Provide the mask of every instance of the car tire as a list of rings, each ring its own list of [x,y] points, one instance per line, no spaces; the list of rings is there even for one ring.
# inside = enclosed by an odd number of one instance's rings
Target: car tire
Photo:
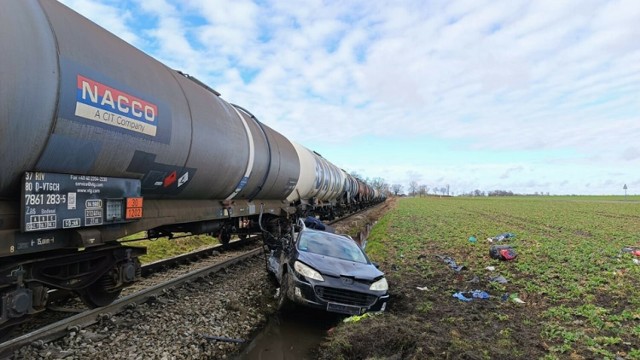
[[[290,309],[293,305],[293,280],[291,275],[288,271],[283,273],[281,281],[278,302],[278,309],[281,311],[286,311]]]

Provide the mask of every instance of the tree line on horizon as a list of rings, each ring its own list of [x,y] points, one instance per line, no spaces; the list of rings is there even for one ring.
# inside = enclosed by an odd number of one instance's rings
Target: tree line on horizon
[[[425,184],[421,184],[416,181],[412,181],[406,186],[399,183],[389,184],[384,178],[378,177],[371,178],[362,176],[356,172],[351,172],[351,175],[366,183],[381,193],[391,196],[417,196],[421,197],[430,195],[435,196],[452,196],[456,195],[451,190],[449,185],[431,187]],[[510,190],[504,190],[500,189],[487,191],[477,189],[467,192],[461,192],[456,196],[477,197],[497,197],[520,196],[551,196],[549,192],[520,193],[514,192]],[[625,183],[625,194],[627,189]]]

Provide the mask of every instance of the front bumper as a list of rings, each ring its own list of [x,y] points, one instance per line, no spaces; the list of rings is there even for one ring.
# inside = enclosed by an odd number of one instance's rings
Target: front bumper
[[[325,281],[321,282],[310,279],[299,279],[297,273],[294,277],[294,288],[292,301],[307,306],[332,312],[350,315],[358,315],[368,312],[377,312],[385,310],[389,296],[386,291],[373,291],[368,289],[369,285],[355,281],[350,284],[346,284],[340,279],[325,277]]]

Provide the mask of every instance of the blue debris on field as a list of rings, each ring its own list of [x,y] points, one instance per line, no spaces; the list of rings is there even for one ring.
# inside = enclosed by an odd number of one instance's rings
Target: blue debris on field
[[[470,292],[458,292],[452,295],[454,297],[462,301],[469,302],[473,300],[474,299],[489,299],[490,295],[486,292],[481,290],[474,290]]]
[[[437,257],[447,264],[448,264],[450,268],[457,272],[459,272],[465,268],[465,266],[463,265],[458,265],[453,258],[452,258],[448,256],[436,255],[436,257]]]

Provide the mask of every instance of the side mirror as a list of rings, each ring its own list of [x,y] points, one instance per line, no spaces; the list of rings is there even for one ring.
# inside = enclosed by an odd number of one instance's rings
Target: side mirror
[[[379,269],[379,264],[375,262],[371,262],[372,264],[373,265],[377,268]]]

